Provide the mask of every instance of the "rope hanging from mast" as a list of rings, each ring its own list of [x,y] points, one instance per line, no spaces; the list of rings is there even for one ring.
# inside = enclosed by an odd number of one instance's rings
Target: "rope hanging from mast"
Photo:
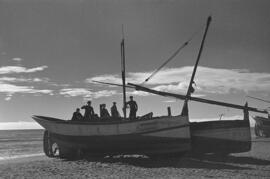
[[[146,78],[142,84],[146,83],[147,82],[152,78],[166,65],[178,54],[181,50],[185,48],[194,37],[203,29],[205,25],[204,25],[201,27],[191,35],[191,37],[176,50],[162,65],[158,68],[147,78]]]

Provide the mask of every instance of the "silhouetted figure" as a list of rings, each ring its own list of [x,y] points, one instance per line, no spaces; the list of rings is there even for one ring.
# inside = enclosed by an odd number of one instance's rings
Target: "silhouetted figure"
[[[110,115],[107,109],[106,108],[106,104],[102,104],[101,106],[100,117],[102,118],[106,118],[110,117]]]
[[[71,120],[74,121],[81,121],[83,118],[82,113],[81,115],[80,110],[78,107],[75,112],[74,112]]]
[[[102,116],[102,112],[103,104],[100,104],[100,115],[99,113],[100,117]]]
[[[113,106],[111,108],[111,116],[116,118],[119,117],[120,117],[120,115],[117,109],[116,102],[113,102]]]
[[[89,120],[92,119],[93,115],[94,117],[94,111],[91,105],[91,101],[89,101],[88,100],[87,105],[82,106],[81,109],[85,109],[84,118],[85,120]]]
[[[133,96],[130,96],[130,101],[127,102],[127,106],[128,105],[130,109],[129,117],[132,121],[132,119],[136,119],[136,113],[138,109],[138,107],[136,101],[133,100]]]

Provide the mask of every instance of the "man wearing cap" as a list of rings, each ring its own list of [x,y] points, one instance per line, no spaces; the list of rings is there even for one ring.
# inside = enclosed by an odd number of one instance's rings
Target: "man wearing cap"
[[[130,96],[130,101],[127,102],[128,107],[129,105],[130,111],[129,116],[130,120],[135,119],[136,119],[136,113],[138,109],[138,107],[136,101],[133,100],[133,96]]]
[[[91,105],[91,101],[89,101],[88,100],[87,105],[82,106],[81,109],[85,109],[84,118],[86,120],[90,120],[94,115],[94,111]]]

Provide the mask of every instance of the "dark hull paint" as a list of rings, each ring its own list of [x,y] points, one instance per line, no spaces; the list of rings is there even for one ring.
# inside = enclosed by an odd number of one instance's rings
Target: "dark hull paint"
[[[94,154],[149,154],[164,153],[168,153],[172,152],[174,153],[187,151],[190,147],[190,143],[191,143],[190,139],[180,138],[176,138],[160,137],[141,135],[137,134],[133,135],[113,136],[108,136],[104,137],[100,136],[90,137],[77,137],[67,136],[55,134],[50,134],[54,141],[60,145],[60,147],[69,148],[81,149],[89,153]]]
[[[211,136],[211,130],[232,130],[233,128],[233,132],[237,135],[241,135],[239,130],[237,129],[243,128],[248,131],[249,135],[249,136],[244,136],[249,138],[250,135],[250,125],[249,120],[235,120],[231,121],[215,121],[199,122],[195,122],[191,123],[190,129],[191,129],[192,152],[195,153],[221,153],[225,154],[232,153],[237,153],[246,152],[251,150],[251,143],[250,139],[248,140],[233,140],[221,138],[217,138],[216,136]],[[209,132],[210,136],[211,137],[200,136],[195,134],[199,134],[202,132]]]
[[[251,150],[251,142],[249,141],[238,141],[222,139],[209,138],[192,136],[192,152],[195,153],[212,153],[223,154],[236,153],[247,152]]]
[[[191,126],[190,126],[192,131],[201,130],[221,129],[227,129],[239,127],[250,127],[249,121],[247,120],[229,120],[225,121],[215,121],[197,122],[190,122]]]

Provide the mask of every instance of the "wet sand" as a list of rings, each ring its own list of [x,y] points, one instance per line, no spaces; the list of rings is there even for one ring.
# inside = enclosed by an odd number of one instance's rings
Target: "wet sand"
[[[152,159],[142,156],[120,156],[98,159],[91,158],[72,161],[48,158],[45,156],[40,156],[30,157],[0,161],[0,178],[270,178],[270,139],[264,139],[253,139],[252,149],[250,152],[238,154],[234,154],[224,157],[220,157],[209,155],[204,156],[200,158],[194,158],[186,156],[181,158],[167,159],[169,158],[156,159]]]

